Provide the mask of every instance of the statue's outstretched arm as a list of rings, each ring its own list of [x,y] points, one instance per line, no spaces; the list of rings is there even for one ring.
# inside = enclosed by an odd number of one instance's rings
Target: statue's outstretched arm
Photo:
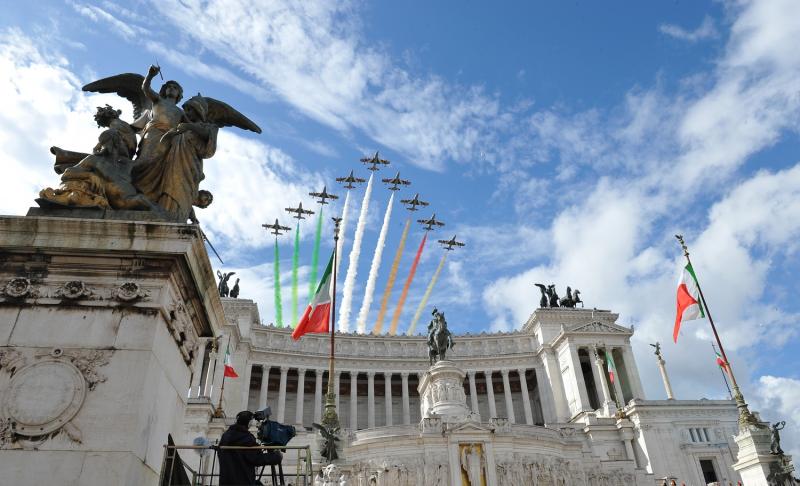
[[[156,66],[151,65],[146,76],[145,77],[142,84],[142,90],[144,94],[151,102],[156,103],[159,99],[159,95],[151,87],[151,82],[154,77],[160,72],[160,68]]]

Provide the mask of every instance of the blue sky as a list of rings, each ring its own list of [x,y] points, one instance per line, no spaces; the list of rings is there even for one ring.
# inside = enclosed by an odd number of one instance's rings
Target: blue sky
[[[3,179],[0,213],[23,214],[40,188],[57,184],[47,149],[52,145],[86,151],[98,134],[90,118],[95,106],[108,102],[130,114],[128,103],[111,95],[84,95],[79,86],[95,79],[122,72],[143,72],[158,59],[166,78],[180,81],[188,94],[198,92],[229,102],[263,127],[262,136],[224,128],[216,156],[206,161],[203,187],[215,193],[215,204],[197,214],[231,270],[242,278],[242,297],[256,299],[265,323],[274,320],[271,241],[259,227],[264,221],[290,222],[283,208],[301,201],[313,208],[308,192],[323,187],[345,196],[333,179],[354,169],[361,178],[369,175],[357,159],[378,150],[393,163],[381,176],[399,172],[413,183],[401,196],[419,193],[448,225],[430,238],[449,238],[456,232],[468,245],[450,256],[423,316],[436,304],[457,332],[506,331],[520,327],[539,302],[535,281],[580,288],[587,306],[619,311],[621,324],[636,326],[635,351],[648,394],[664,396],[647,342],[661,341],[679,397],[723,397],[725,393],[711,353],[708,326],[701,321],[685,324],[678,346],[670,343],[676,276],[682,257],[672,235],[679,231],[686,236],[701,281],[747,395],[766,417],[800,420],[800,377],[798,373],[797,243],[800,232],[800,166],[798,160],[800,113],[799,6],[794,1],[636,2],[401,2],[231,2],[225,7],[193,1],[75,2],[7,2],[0,24],[1,85],[8,106],[0,116],[0,153],[11,176]],[[390,191],[374,184],[353,291],[350,330],[354,329]],[[367,327],[371,329],[407,212],[395,202]],[[443,252],[431,241],[426,247],[399,324],[405,331]],[[307,298],[313,221],[301,225],[300,302]],[[365,189],[354,190],[339,283],[348,273],[354,230]],[[410,233],[389,308],[391,314],[422,233],[418,226]],[[281,239],[284,317],[290,321],[291,237]],[[327,211],[342,212],[342,198]],[[323,255],[330,255],[331,241],[324,242]]]

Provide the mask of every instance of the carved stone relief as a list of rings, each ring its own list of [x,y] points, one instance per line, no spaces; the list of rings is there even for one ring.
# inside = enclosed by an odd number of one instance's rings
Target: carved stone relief
[[[59,348],[55,348],[48,353],[36,356],[29,361],[17,350],[7,350],[0,354],[0,369],[11,376],[0,405],[0,448],[11,448],[18,444],[22,446],[34,446],[62,432],[72,441],[81,443],[81,432],[73,420],[82,407],[88,392],[107,379],[98,369],[108,363],[113,352],[109,350],[70,350],[66,352]]]

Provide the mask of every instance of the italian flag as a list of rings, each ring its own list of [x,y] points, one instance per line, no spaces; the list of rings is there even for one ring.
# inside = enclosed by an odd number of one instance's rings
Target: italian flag
[[[699,288],[695,273],[689,262],[683,269],[680,276],[677,291],[677,310],[673,333],[674,342],[677,342],[681,324],[684,321],[699,319],[705,317],[703,307],[700,303]]]
[[[299,340],[301,336],[307,333],[325,333],[329,332],[330,316],[332,297],[331,293],[332,281],[333,253],[331,257],[314,296],[294,330],[291,337],[295,340]]]
[[[605,353],[606,358],[609,377],[610,382],[612,385],[615,381],[616,371],[616,366],[610,351]]]
[[[230,352],[229,351],[229,343],[226,347],[226,353],[224,359],[224,376],[232,378],[238,378],[238,374],[235,371],[232,365]]]
[[[718,351],[715,350],[716,358],[716,362],[721,369],[725,371],[726,369],[727,371],[727,366],[725,361]]]

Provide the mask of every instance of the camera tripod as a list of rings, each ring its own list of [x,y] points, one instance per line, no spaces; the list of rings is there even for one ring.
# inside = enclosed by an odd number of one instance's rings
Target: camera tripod
[[[277,464],[277,473],[276,470],[276,465],[270,465],[271,471],[272,486],[285,486],[285,479],[283,470],[282,466],[282,462]],[[260,473],[259,471],[258,480],[260,481],[263,475],[266,466],[262,466]]]

